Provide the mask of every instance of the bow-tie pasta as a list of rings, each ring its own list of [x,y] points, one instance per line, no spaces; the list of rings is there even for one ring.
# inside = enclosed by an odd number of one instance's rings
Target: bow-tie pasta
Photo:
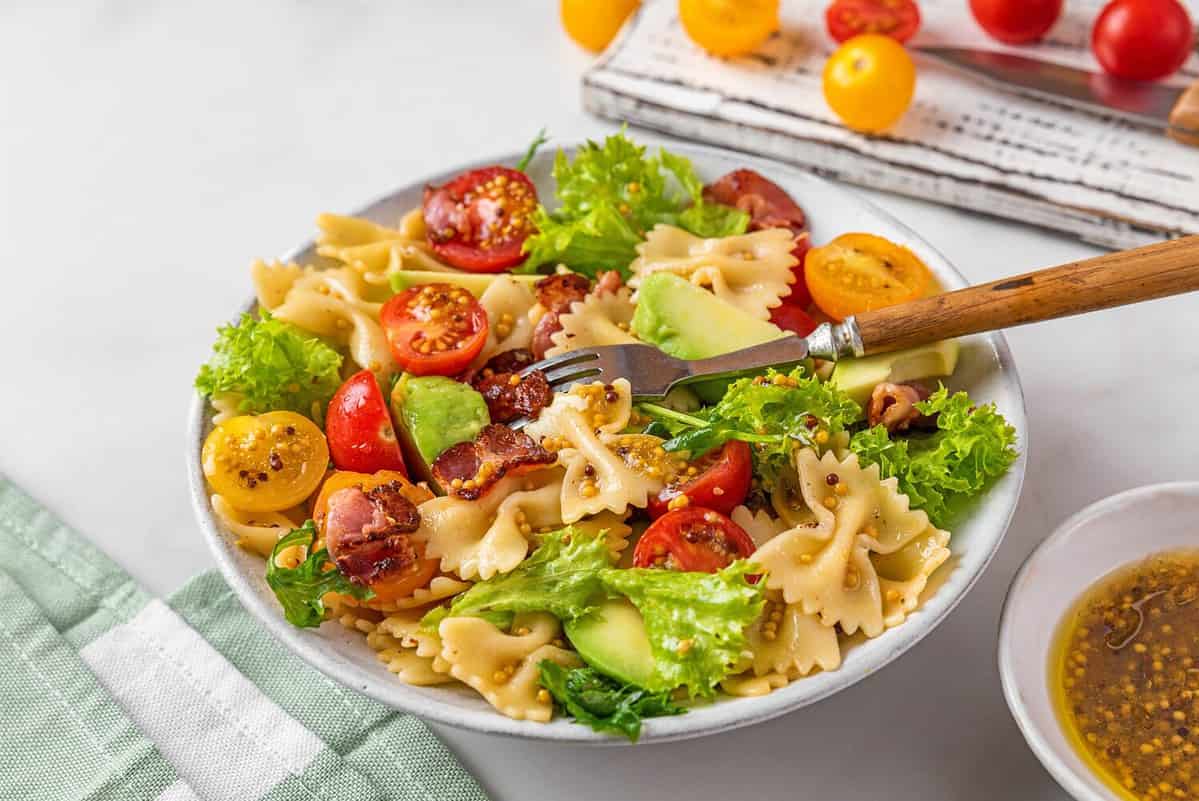
[[[448,683],[456,680],[449,674],[450,665],[440,658],[441,641],[437,634],[421,630],[419,625],[424,610],[411,610],[405,613],[392,614],[380,621],[367,636],[367,645],[377,652],[377,656],[400,681],[417,686],[428,686]]]
[[[614,292],[589,293],[583,300],[572,303],[569,312],[562,314],[559,319],[561,329],[551,335],[552,346],[544,353],[548,357],[582,348],[635,343],[639,342],[629,331],[635,309],[629,288],[623,287]]]
[[[553,709],[552,697],[540,685],[538,664],[546,658],[564,667],[577,667],[583,664],[576,654],[564,648],[557,619],[546,613],[516,615],[509,634],[484,619],[475,617],[448,617],[441,622],[439,632],[442,643],[441,658],[448,664],[451,676],[474,688],[498,711],[511,718],[545,722],[550,719]]]
[[[932,526],[924,512],[910,509],[907,497],[898,493],[895,478],[880,482],[877,464],[862,468],[854,454],[842,461],[830,452],[819,458],[811,448],[797,451],[796,464],[800,494],[813,519],[793,527],[767,542],[754,553],[752,560],[767,570],[767,588],[782,591],[786,603],[798,605],[805,614],[819,614],[824,626],[838,624],[847,635],[860,629],[869,637],[877,636],[886,628],[901,623],[915,607],[930,574],[947,559],[949,534]]]
[[[370,284],[384,285],[391,273],[402,269],[443,271],[448,268],[438,261],[426,241],[423,214],[419,208],[411,211],[402,218],[398,229],[393,229],[362,218],[350,217],[327,213],[319,215],[317,222],[320,233],[317,239],[317,251],[319,255],[336,260],[355,270]]]
[[[528,285],[517,281],[509,275],[499,275],[493,279],[478,301],[486,313],[489,322],[488,333],[484,346],[472,364],[472,369],[480,369],[493,355],[516,349],[526,349],[530,347],[534,326],[529,314],[538,301]]]
[[[696,285],[708,287],[717,296],[756,318],[769,320],[771,308],[778,306],[791,291],[789,284],[795,279],[791,269],[798,263],[791,252],[795,246],[794,237],[788,229],[767,229],[737,236],[703,239],[674,226],[658,225],[646,236],[646,241],[637,247],[638,257],[630,266],[634,274],[628,285],[636,289],[648,274],[664,271],[680,275]]]

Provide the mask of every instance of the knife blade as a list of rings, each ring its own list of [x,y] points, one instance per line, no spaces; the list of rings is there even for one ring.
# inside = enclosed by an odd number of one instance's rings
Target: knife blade
[[[1131,81],[1104,74],[1069,67],[1014,54],[955,47],[926,46],[915,49],[938,62],[978,79],[998,89],[1065,105],[1101,115],[1116,117],[1138,125],[1166,131],[1181,138],[1199,137],[1199,126],[1172,121],[1171,116],[1187,89],[1150,82]]]

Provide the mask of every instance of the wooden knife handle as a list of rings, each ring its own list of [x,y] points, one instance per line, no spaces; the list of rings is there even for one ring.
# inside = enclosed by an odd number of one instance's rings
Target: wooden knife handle
[[[891,351],[930,343],[943,339],[1006,328],[1199,290],[1199,234],[1093,258],[856,315],[857,325],[866,354]]]
[[[1199,146],[1199,81],[1197,81],[1181,94],[1170,114],[1169,122],[1172,127],[1167,130],[1168,135],[1177,141],[1194,146]]]

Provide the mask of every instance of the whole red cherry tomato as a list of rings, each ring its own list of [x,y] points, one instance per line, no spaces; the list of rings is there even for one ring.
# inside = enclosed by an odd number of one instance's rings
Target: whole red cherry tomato
[[[652,523],[636,544],[633,560],[635,567],[652,567],[689,572],[716,572],[738,559],[749,557],[755,549],[752,539],[739,525],[721,513],[700,507],[688,507],[669,512]]]
[[[394,470],[408,476],[386,402],[375,377],[369,370],[362,370],[345,381],[331,399],[326,420],[326,432],[331,458],[337,469],[362,473],[374,473],[381,470]]]
[[[441,259],[454,266],[471,272],[496,273],[519,264],[526,258],[521,246],[534,229],[532,218],[538,204],[536,188],[523,172],[500,166],[492,166],[464,173],[441,187],[425,187],[423,211],[428,243]]]
[[[977,22],[991,36],[1000,41],[1011,44],[1025,43],[1039,39],[1050,29],[1060,16],[1064,0],[970,0],[970,7]]]
[[[864,33],[875,33],[889,36],[900,42],[906,42],[916,31],[920,24],[920,13],[914,0],[835,0],[827,8],[825,14],[826,27],[830,36],[839,43]]]
[[[1113,0],[1103,8],[1092,29],[1091,44],[1095,56],[1106,71],[1118,77],[1137,80],[1156,80],[1172,74],[1183,65],[1194,47],[1194,29],[1187,10],[1176,0]]]
[[[655,497],[650,499],[647,510],[651,518],[657,518],[667,513],[670,501],[684,494],[691,505],[700,506],[728,514],[746,498],[752,477],[752,460],[749,445],[741,440],[729,440],[721,448],[711,450],[689,466],[696,471],[667,486]]]

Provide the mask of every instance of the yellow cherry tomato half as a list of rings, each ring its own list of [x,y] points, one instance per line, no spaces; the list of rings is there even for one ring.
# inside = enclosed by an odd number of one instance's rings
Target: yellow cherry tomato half
[[[601,52],[613,40],[626,20],[639,5],[639,0],[560,0],[560,18],[566,33],[580,46],[592,52]]]
[[[298,505],[317,489],[328,467],[329,452],[325,436],[317,425],[307,418],[293,412],[281,411],[257,415],[246,415],[230,418],[217,425],[206,439],[201,454],[204,473],[214,491],[220,494],[236,509],[256,512],[281,511]]]
[[[916,75],[914,63],[902,45],[887,35],[865,34],[850,39],[840,46],[827,61],[823,73],[823,90],[826,102],[847,127],[861,132],[874,133],[888,129],[900,119],[911,103],[915,87]]]
[[[932,284],[932,275],[924,263],[908,249],[879,236],[861,233],[850,233],[839,236],[824,246],[811,249],[805,256],[804,267],[805,280],[817,307],[831,318],[842,321],[847,316],[909,301],[923,296]]]
[[[779,28],[779,0],[679,0],[679,14],[681,23],[688,36],[698,45],[713,55],[724,57],[744,55],[752,52]]]

